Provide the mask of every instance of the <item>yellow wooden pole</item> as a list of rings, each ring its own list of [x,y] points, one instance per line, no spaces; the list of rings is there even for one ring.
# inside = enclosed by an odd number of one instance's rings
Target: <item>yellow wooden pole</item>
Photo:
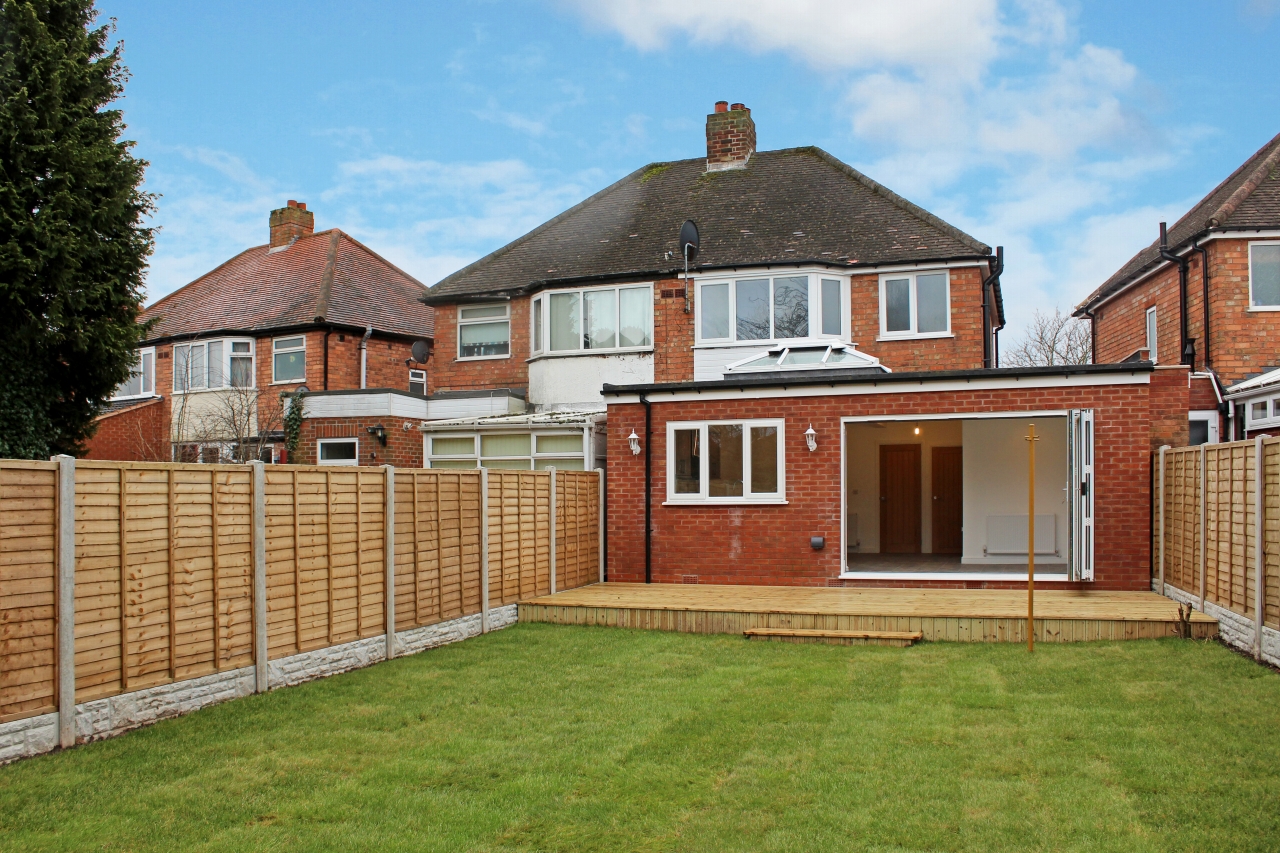
[[[1035,444],[1039,439],[1035,431],[1035,426],[1033,422],[1029,427],[1029,433],[1025,438],[1029,444],[1029,481],[1028,504],[1029,511],[1028,534],[1028,594],[1027,629],[1028,651],[1034,652],[1034,573],[1035,499]]]

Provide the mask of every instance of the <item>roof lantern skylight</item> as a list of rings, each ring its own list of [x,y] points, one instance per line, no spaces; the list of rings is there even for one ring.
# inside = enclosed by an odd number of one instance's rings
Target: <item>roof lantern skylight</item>
[[[727,365],[724,369],[725,374],[837,369],[869,369],[892,372],[874,357],[858,351],[854,345],[828,341],[815,341],[776,346],[766,351]]]

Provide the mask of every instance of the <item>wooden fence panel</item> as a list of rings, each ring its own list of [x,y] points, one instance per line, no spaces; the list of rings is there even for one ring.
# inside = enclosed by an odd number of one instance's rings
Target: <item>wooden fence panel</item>
[[[55,542],[57,473],[54,463],[4,461],[0,463],[0,722],[52,711],[56,708],[55,602],[56,568]]]
[[[253,664],[253,475],[250,466],[85,461],[75,465],[75,700],[83,702]],[[394,520],[385,518],[386,469],[312,466],[267,466],[264,472],[267,655],[273,659],[385,633],[385,524],[395,524],[396,627],[402,631],[481,611],[481,473],[477,470],[397,470]],[[56,709],[57,465],[45,462],[0,461],[0,722]],[[552,480],[548,472],[489,471],[489,606],[500,606],[546,593],[550,590]],[[595,472],[556,472],[557,587],[566,589],[592,582],[598,577],[599,484]]]
[[[1156,508],[1156,559],[1160,559],[1159,520],[1164,520],[1164,581],[1184,591],[1251,619],[1256,618],[1258,581],[1257,446],[1254,441],[1237,442],[1167,450],[1165,456],[1165,488]],[[1263,439],[1263,570],[1264,624],[1280,630],[1280,437]]]

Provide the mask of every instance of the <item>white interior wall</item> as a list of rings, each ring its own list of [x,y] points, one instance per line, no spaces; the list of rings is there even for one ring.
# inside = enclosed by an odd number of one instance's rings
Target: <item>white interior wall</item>
[[[1056,515],[1056,556],[1037,554],[1037,563],[1062,564],[1066,562],[1068,527],[1067,485],[1068,481],[1067,420],[1064,416],[1033,419],[976,419],[963,421],[963,459],[964,481],[963,526],[963,563],[1026,563],[1025,555],[986,556],[987,515],[1027,516],[1029,460],[1027,436],[1029,424],[1034,422],[1040,439],[1036,448],[1036,516]]]
[[[887,444],[921,444],[921,539],[922,553],[931,553],[932,502],[930,485],[932,481],[931,460],[933,446],[962,446],[962,423],[957,420],[935,421],[918,421],[884,421],[875,426],[869,423],[853,423],[846,426],[846,501],[847,545],[849,550],[864,553],[878,553],[880,516],[879,487],[879,446]],[[852,521],[857,516],[857,529],[855,534]],[[921,430],[918,436],[914,431],[917,427]]]

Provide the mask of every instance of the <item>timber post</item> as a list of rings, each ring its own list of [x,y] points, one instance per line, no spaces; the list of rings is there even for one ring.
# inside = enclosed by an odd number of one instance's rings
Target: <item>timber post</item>
[[[1266,514],[1264,448],[1262,435],[1255,438],[1255,588],[1255,627],[1254,650],[1255,660],[1261,662],[1263,653],[1263,632],[1265,601],[1265,541],[1264,537]]]
[[[606,535],[606,526],[605,503],[606,494],[605,483],[605,473],[603,468],[597,468],[598,480],[598,553],[599,582],[604,583],[606,579],[606,551],[605,547]]]
[[[1158,523],[1159,537],[1159,586],[1158,593],[1162,596],[1166,594],[1165,586],[1166,538],[1166,493],[1165,486],[1166,452],[1170,449],[1170,445],[1162,445],[1159,450],[1159,503],[1160,515]]]

